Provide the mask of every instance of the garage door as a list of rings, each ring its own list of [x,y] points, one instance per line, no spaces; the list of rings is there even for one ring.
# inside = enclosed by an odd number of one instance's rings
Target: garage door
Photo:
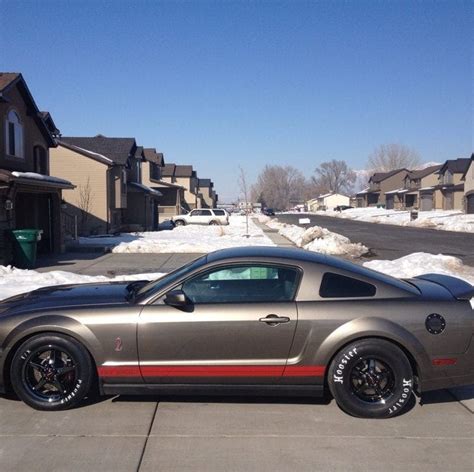
[[[432,194],[422,194],[420,197],[420,207],[421,211],[431,211],[433,208],[433,201]]]
[[[467,213],[472,214],[474,214],[474,193],[469,195],[466,198],[466,209]]]

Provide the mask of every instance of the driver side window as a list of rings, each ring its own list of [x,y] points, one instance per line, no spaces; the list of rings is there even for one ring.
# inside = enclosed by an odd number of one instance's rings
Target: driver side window
[[[222,303],[283,302],[292,301],[295,295],[299,278],[297,269],[293,268],[268,265],[235,265],[218,268],[199,275],[183,284],[182,289],[191,302],[195,304]]]

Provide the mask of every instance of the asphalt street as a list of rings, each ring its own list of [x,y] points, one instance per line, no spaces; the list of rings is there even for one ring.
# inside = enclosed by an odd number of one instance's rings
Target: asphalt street
[[[440,254],[451,255],[462,259],[465,264],[474,266],[474,234],[428,229],[362,222],[347,219],[309,214],[301,213],[297,214],[277,214],[278,220],[284,223],[297,224],[300,218],[309,218],[312,225],[317,225],[325,227],[331,231],[339,233],[347,237],[353,242],[359,242],[371,249],[371,258],[392,260],[416,252],[426,252],[434,254]]]

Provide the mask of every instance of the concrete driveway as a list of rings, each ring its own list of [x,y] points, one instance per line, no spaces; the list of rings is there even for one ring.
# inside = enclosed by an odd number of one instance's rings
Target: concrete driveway
[[[353,418],[341,412],[333,402],[300,399],[238,398],[193,398],[185,397],[163,398],[122,397],[110,398],[71,411],[50,413],[38,412],[15,400],[0,397],[0,472],[38,470],[51,472],[98,471],[191,471],[195,472],[250,471],[426,471],[472,471],[474,467],[474,416],[445,390],[423,395],[423,405],[416,404],[405,415],[387,420],[369,420]]]

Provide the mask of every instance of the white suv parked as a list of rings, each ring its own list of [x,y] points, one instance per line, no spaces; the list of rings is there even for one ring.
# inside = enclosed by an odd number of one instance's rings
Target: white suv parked
[[[229,225],[229,216],[227,212],[223,209],[195,209],[184,215],[173,216],[172,220],[176,226],[180,226],[190,224],[213,225]]]

